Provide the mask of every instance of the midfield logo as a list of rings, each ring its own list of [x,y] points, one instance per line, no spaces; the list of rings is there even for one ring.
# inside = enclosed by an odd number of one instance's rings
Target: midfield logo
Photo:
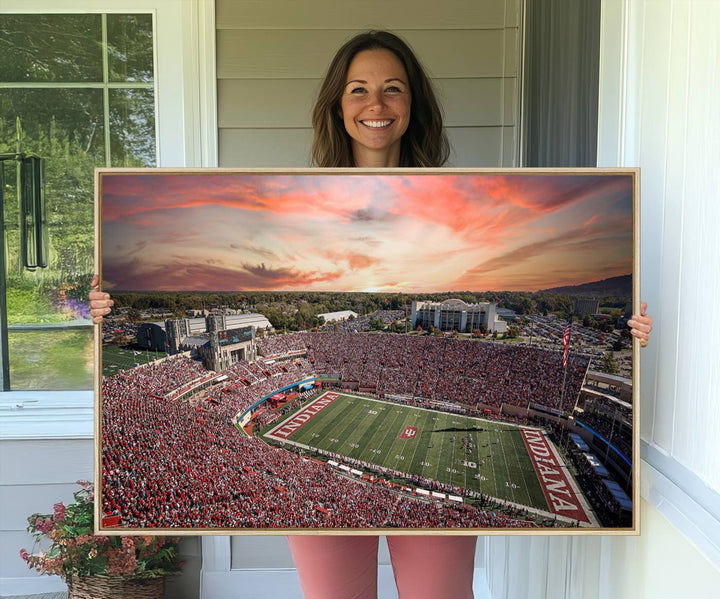
[[[399,438],[402,439],[411,439],[417,436],[418,430],[416,427],[407,426],[402,433]]]

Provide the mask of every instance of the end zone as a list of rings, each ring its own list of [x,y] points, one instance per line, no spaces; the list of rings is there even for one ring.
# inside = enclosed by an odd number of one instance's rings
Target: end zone
[[[340,394],[332,392],[327,392],[311,402],[291,417],[264,435],[265,436],[280,441],[284,441],[288,439],[303,426],[338,398]]]
[[[575,484],[565,465],[544,432],[539,429],[521,428],[522,437],[551,512],[564,518],[575,520],[586,525],[599,525],[581,493]]]

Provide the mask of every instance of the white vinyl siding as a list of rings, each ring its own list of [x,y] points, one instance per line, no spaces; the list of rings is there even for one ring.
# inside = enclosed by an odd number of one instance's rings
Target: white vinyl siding
[[[630,123],[633,127],[633,140],[624,159],[643,168],[642,194],[645,199],[642,215],[644,294],[656,308],[657,334],[643,374],[642,438],[700,477],[709,486],[720,494],[720,453],[717,442],[720,431],[720,318],[711,301],[720,296],[720,243],[716,229],[720,218],[718,159],[720,155],[720,116],[717,100],[720,95],[720,4],[711,0],[689,2],[665,0],[661,2],[643,2],[634,16],[645,24],[644,35],[631,57],[637,67],[635,90],[628,90],[637,109]]]
[[[639,166],[641,170],[641,293],[655,322],[649,346],[641,352],[641,537],[489,539],[487,543],[487,571],[493,597],[508,599],[631,599],[717,596],[720,583],[720,408],[720,319],[713,302],[720,294],[720,239],[716,230],[720,217],[718,157],[720,153],[720,113],[716,102],[720,92],[720,3],[712,0],[604,0],[602,21],[598,161],[599,166]]]

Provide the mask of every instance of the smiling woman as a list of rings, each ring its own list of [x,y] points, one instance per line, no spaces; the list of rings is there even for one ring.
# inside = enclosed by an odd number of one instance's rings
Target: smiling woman
[[[314,163],[321,167],[347,167],[351,166],[378,167],[435,167],[444,165],[449,155],[449,145],[443,128],[442,115],[431,81],[408,45],[394,34],[382,31],[372,31],[355,36],[339,49],[329,67],[321,87],[312,117],[314,136],[312,154]],[[354,154],[357,148],[362,154]]]
[[[347,83],[341,99],[341,114],[346,131],[352,139],[352,150],[355,161],[361,161],[373,167],[383,167],[398,164],[400,159],[401,140],[408,127],[410,115],[411,97],[405,70],[400,61],[391,51],[381,49],[363,51],[357,54],[351,63],[347,75]]]
[[[342,48],[332,63],[322,87],[313,116],[315,133],[314,160],[320,166],[360,167],[381,166],[441,166],[447,160],[448,150],[439,109],[425,75],[407,46],[394,35],[386,33],[370,33],[357,36]],[[471,597],[473,562],[475,539],[470,537],[407,539],[393,537],[389,544],[399,589],[415,597]],[[319,538],[296,536],[291,539],[291,547],[305,592],[307,597],[341,596],[348,591],[348,584],[354,580],[365,586],[363,596],[370,596],[377,579],[377,538]],[[348,210],[356,197],[346,189],[334,206]],[[295,230],[308,218],[304,212],[302,217],[293,219]],[[373,212],[362,206],[356,213],[365,217]],[[262,268],[253,267],[257,273],[271,273],[263,261]],[[426,230],[439,229],[436,220]],[[108,301],[108,297],[98,293],[98,300]],[[426,237],[419,237],[429,246]]]

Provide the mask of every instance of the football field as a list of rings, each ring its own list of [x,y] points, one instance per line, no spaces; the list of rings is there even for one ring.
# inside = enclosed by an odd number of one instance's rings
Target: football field
[[[103,376],[110,376],[122,371],[129,370],[135,367],[139,364],[144,364],[166,356],[165,352],[158,352],[140,349],[132,346],[123,346],[112,344],[103,344],[102,349]]]
[[[265,437],[279,441],[324,450],[405,473],[435,480],[541,510],[549,508],[519,427],[501,423],[414,407],[342,393],[325,393],[307,407],[303,407],[264,433]]]

